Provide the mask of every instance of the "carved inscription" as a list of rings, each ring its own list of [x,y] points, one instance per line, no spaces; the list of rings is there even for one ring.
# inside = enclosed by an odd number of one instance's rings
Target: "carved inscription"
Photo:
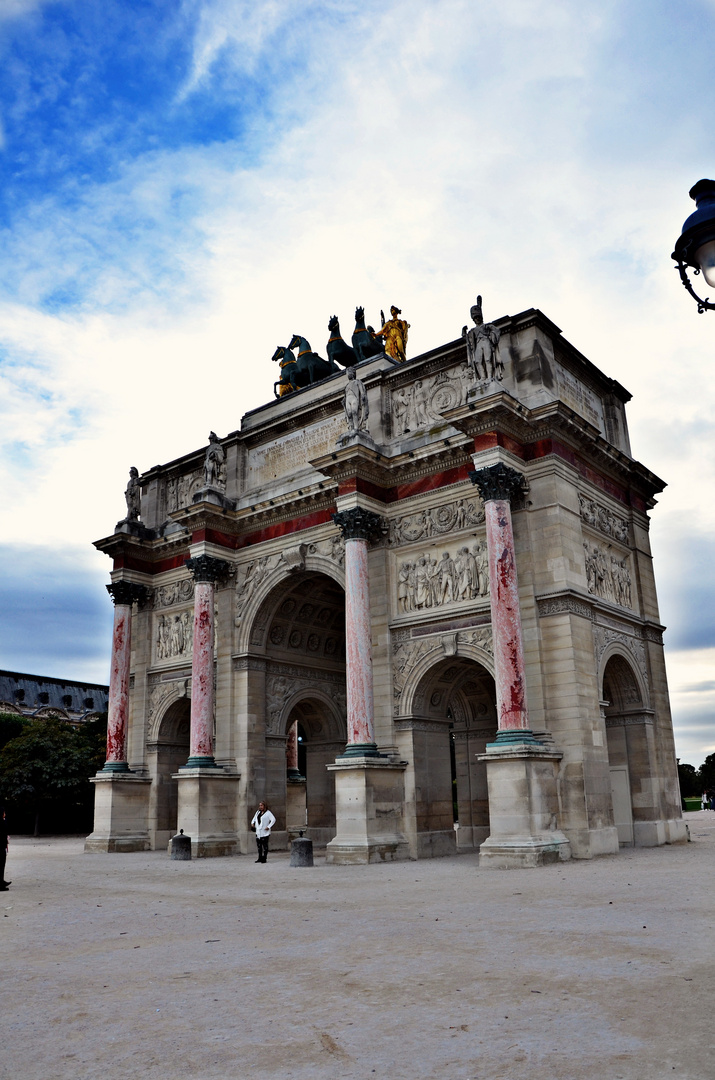
[[[601,399],[574,376],[557,363],[556,368],[557,385],[559,397],[562,401],[602,432],[604,431],[603,410]]]
[[[584,541],[585,562],[588,592],[624,607],[632,608],[632,599],[631,576],[627,556],[621,559],[601,546]]]
[[[308,464],[309,460],[334,449],[337,438],[344,433],[344,419],[342,415],[325,421],[319,425],[283,439],[279,442],[251,451],[250,458],[249,478],[251,486],[287,473],[293,473],[299,468]]]
[[[622,543],[628,543],[628,522],[591,498],[579,493],[580,514],[582,519],[585,523]]]
[[[449,369],[429,378],[415,380],[411,385],[399,388],[392,392],[391,403],[392,424],[393,436],[399,437],[424,427],[443,422],[442,413],[465,403],[467,391],[475,382],[472,369],[464,364],[456,368]]]
[[[401,562],[398,573],[398,611],[402,613],[429,609],[465,601],[472,601],[489,595],[488,559],[486,541],[482,540],[470,548],[466,546],[459,548],[453,557],[449,552],[443,552],[439,560],[427,553],[414,560]]]
[[[396,545],[403,544],[446,534],[452,531],[459,531],[484,524],[485,518],[484,509],[476,502],[462,498],[453,502],[393,519],[390,523],[390,542]]]

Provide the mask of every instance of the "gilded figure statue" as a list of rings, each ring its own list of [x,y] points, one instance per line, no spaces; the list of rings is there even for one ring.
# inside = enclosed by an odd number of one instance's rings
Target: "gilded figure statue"
[[[383,325],[381,329],[375,333],[376,337],[382,336],[385,340],[385,352],[397,362],[402,363],[406,361],[406,346],[410,324],[398,317],[402,312],[394,305],[390,307],[391,319],[386,321],[381,311]]]

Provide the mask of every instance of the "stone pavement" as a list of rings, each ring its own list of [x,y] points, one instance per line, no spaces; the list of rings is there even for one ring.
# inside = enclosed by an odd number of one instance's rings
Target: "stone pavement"
[[[122,1080],[126,1078],[216,1080],[226,1078],[319,1080],[389,1078],[393,1080],[618,1080],[711,1080],[715,1072],[713,1044],[715,848],[715,812],[686,814],[694,842],[684,846],[623,851],[617,856],[528,870],[479,870],[472,855],[390,865],[290,868],[286,854],[272,856],[264,867],[248,856],[173,863],[166,854],[84,855],[80,838],[13,841],[6,871],[14,886],[0,897],[3,978],[0,1008],[0,1077],[4,1080]]]

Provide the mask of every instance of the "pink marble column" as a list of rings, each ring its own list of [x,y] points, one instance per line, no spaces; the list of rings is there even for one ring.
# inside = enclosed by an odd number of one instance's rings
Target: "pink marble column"
[[[298,763],[298,725],[296,720],[291,726],[288,732],[286,748],[286,755],[287,775],[288,779],[295,779],[301,776]]]
[[[346,610],[346,664],[348,744],[344,753],[349,756],[367,755],[372,756],[377,754],[374,732],[374,714],[371,639],[371,620],[368,571],[368,541],[381,532],[381,518],[369,511],[356,507],[333,515],[333,519],[345,538]]]
[[[213,740],[214,710],[214,583],[226,575],[229,563],[207,556],[188,559],[186,564],[195,578],[193,638],[191,712],[190,719],[190,755],[186,765],[181,768],[215,767]]]
[[[129,772],[127,761],[127,746],[131,652],[131,626],[133,601],[142,599],[146,592],[144,587],[128,582],[119,581],[106,587],[115,604],[108,706],[107,755],[103,772]]]
[[[471,480],[477,486],[484,501],[490,584],[490,600],[499,732],[514,733],[503,737],[499,741],[511,741],[524,736],[530,737],[526,696],[524,652],[519,602],[517,572],[510,504],[511,496],[522,489],[523,481],[521,474],[501,463],[470,473]]]

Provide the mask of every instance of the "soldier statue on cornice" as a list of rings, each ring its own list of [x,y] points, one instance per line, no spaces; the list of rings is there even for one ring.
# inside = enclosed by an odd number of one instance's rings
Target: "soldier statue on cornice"
[[[500,338],[500,330],[493,324],[484,324],[482,309],[482,297],[478,295],[476,304],[470,308],[470,315],[476,325],[469,330],[465,324],[462,330],[462,337],[466,340],[467,354],[467,363],[472,369],[477,382],[486,382],[492,380],[502,381],[504,372],[503,364],[500,359],[498,347]]]

